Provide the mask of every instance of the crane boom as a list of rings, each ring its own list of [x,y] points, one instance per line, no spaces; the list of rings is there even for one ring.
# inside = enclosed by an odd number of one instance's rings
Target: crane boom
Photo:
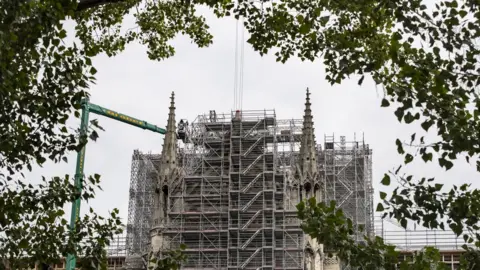
[[[104,108],[96,104],[90,103],[88,99],[84,99],[82,102],[82,111],[80,131],[80,135],[87,135],[89,116],[90,113],[94,113],[131,125],[165,135],[166,130],[155,125],[153,125],[145,121],[134,118],[124,114],[119,113],[109,109]],[[84,177],[84,169],[86,145],[84,145],[77,155],[76,172],[75,171],[74,181],[76,188],[81,191],[83,187],[82,185],[82,181]],[[81,202],[81,198],[77,198],[72,204],[72,207],[70,223],[70,230],[74,231],[76,222],[79,218]],[[66,270],[74,270],[76,265],[76,257],[72,254],[68,254],[66,264]]]
[[[109,109],[104,108],[98,105],[92,103],[88,103],[88,108],[90,112],[94,113],[122,122],[141,128],[162,134],[166,134],[166,130],[155,125],[153,125],[145,121],[140,120],[130,116],[119,113]]]

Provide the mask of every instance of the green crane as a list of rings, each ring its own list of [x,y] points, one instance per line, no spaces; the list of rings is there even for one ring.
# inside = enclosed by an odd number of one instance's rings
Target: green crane
[[[134,126],[161,134],[165,134],[166,130],[155,125],[146,122],[102,107],[94,104],[90,103],[88,99],[84,99],[82,102],[82,111],[81,118],[80,135],[83,136],[87,134],[88,122],[90,113],[94,113],[100,115],[129,124]],[[77,155],[76,169],[74,179],[75,186],[80,190],[82,189],[82,180],[84,176],[84,166],[86,145],[84,145]],[[70,224],[70,229],[75,231],[75,222],[79,219],[81,200],[79,197],[72,205]],[[74,270],[76,265],[76,257],[72,254],[67,255],[67,261],[66,270]]]

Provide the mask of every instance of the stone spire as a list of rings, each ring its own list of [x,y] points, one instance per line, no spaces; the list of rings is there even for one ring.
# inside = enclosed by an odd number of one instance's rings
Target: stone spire
[[[171,170],[176,167],[176,159],[177,141],[176,128],[175,115],[175,111],[174,92],[172,92],[168,118],[165,137],[164,136],[164,141],[162,149],[161,170],[160,174],[165,176],[171,174]]]
[[[316,147],[314,131],[313,124],[313,118],[311,108],[310,97],[310,93],[307,87],[306,96],[306,100],[303,120],[302,137],[301,145],[300,149],[298,165],[297,169],[298,169],[300,174],[300,178],[302,185],[309,181],[313,188],[313,183],[317,176],[318,170],[316,160]]]
[[[177,166],[177,157],[176,153],[177,147],[177,142],[175,122],[175,111],[174,94],[172,91],[169,113],[162,151],[160,167],[156,187],[156,196],[154,218],[154,226],[159,225],[165,222],[167,217],[168,200],[169,192],[168,188],[171,183],[179,177],[179,170]]]
[[[179,178],[180,172],[179,168],[177,166],[176,152],[177,148],[177,140],[175,120],[175,110],[174,93],[172,92],[170,105],[169,109],[169,113],[162,151],[160,167],[157,182],[155,186],[154,208],[153,219],[153,225],[150,232],[151,238],[152,251],[156,253],[160,251],[162,247],[165,248],[166,243],[163,238],[162,231],[167,222],[168,214],[169,186],[174,181]]]

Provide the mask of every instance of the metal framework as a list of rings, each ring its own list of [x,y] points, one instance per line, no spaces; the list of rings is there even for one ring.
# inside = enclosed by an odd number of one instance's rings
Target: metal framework
[[[353,141],[347,141],[345,136],[340,136],[340,140],[336,141],[334,136],[325,136],[324,149],[319,149],[319,166],[324,175],[325,201],[335,200],[338,207],[343,209],[345,215],[353,221],[358,233],[357,240],[361,241],[364,235],[363,231],[369,236],[373,236],[375,228],[374,219],[373,197],[372,174],[372,151],[363,139],[358,142],[355,137]]]
[[[157,178],[158,172],[158,167],[161,156],[157,154],[144,154],[135,149],[132,157],[131,174],[129,197],[129,202],[126,245],[127,258],[126,263],[129,268],[134,269],[142,268],[144,264],[141,257],[148,251],[150,243],[150,230],[152,226],[154,191],[154,183]]]
[[[273,110],[234,112],[219,115],[212,110],[209,114],[199,115],[187,130],[185,144],[179,146],[178,161],[186,175],[168,184],[167,216],[162,234],[163,250],[177,249],[181,244],[185,244],[188,261],[182,265],[184,269],[306,269],[305,240],[296,212],[298,198],[290,198],[291,193],[287,192],[288,182],[292,180],[302,136],[302,120],[277,120]],[[331,186],[324,186],[325,195],[332,194],[332,187],[338,188],[340,183],[351,186],[356,185],[356,189],[337,190],[335,198],[343,200],[341,206],[356,223],[370,227],[371,221],[366,205],[372,204],[371,193],[371,150],[362,143],[363,148],[326,148],[317,147],[321,173]],[[160,155],[146,155],[136,151],[133,156],[127,236],[127,269],[142,269],[141,258],[148,251],[153,212],[153,185],[160,162]],[[332,177],[330,169],[336,173]],[[353,204],[356,208],[350,209]]]

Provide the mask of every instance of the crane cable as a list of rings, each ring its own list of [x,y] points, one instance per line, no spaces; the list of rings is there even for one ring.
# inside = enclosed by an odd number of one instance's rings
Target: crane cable
[[[243,104],[243,89],[244,67],[244,28],[243,21],[244,21],[241,15],[238,20],[236,20],[235,56],[234,83],[234,110],[242,110]]]

